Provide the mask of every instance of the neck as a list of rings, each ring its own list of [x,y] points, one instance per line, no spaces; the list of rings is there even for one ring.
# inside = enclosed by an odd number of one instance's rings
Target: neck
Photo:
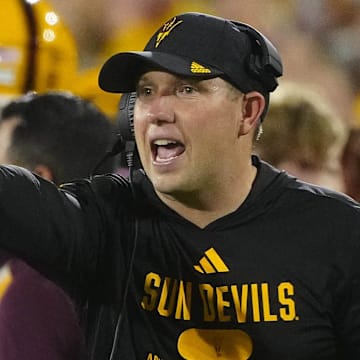
[[[163,202],[183,217],[201,228],[205,227],[212,222],[220,218],[233,212],[240,207],[248,195],[250,191],[258,169],[249,163],[246,167],[241,169],[243,171],[237,176],[233,176],[223,177],[210,188],[206,188],[205,191],[198,191],[190,194],[175,196],[170,196],[159,193],[157,194]]]

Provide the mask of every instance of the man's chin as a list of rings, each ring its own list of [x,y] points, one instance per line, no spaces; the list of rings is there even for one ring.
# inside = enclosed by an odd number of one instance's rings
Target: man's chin
[[[162,195],[171,197],[177,193],[179,189],[178,188],[177,183],[168,179],[153,179],[152,182],[155,190],[158,194],[162,194]]]

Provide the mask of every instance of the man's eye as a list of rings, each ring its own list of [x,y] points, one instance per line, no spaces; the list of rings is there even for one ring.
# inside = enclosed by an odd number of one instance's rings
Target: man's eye
[[[192,86],[186,85],[187,86],[183,86],[180,88],[180,92],[187,94],[190,94],[194,92],[194,88]]]
[[[148,96],[152,94],[152,92],[151,88],[143,87],[144,88],[139,88],[137,92],[138,94],[138,96]]]

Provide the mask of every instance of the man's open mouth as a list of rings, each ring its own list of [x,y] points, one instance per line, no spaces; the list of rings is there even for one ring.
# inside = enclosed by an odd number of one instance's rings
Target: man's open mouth
[[[180,142],[174,140],[164,139],[158,139],[153,142],[151,147],[154,161],[158,163],[166,163],[182,154],[185,150],[184,145]]]

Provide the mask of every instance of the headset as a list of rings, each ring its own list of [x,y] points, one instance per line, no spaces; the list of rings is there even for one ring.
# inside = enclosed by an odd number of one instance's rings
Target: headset
[[[117,128],[119,132],[117,140],[114,145],[112,149],[109,153],[110,156],[115,154],[121,153],[125,154],[126,163],[130,171],[130,180],[132,180],[132,171],[134,167],[134,160],[138,160],[135,158],[136,148],[135,144],[134,123],[134,109],[137,96],[136,92],[131,92],[122,94],[119,104],[119,110],[117,114],[116,121]]]
[[[249,25],[244,23],[232,21],[230,22],[241,31],[247,34],[251,41],[252,48],[252,52],[247,60],[246,67],[247,72],[251,78],[256,80],[264,87],[266,100],[266,107],[261,118],[265,116],[267,110],[269,97],[268,93],[274,91],[278,85],[277,77],[281,76],[283,71],[281,58],[275,46],[261,33]],[[136,100],[136,92],[132,92],[123,94],[120,100],[119,107],[119,112],[117,118],[117,124],[122,140],[124,144],[135,141],[134,132],[134,108]]]
[[[134,132],[134,108],[137,96],[135,91],[130,93],[124,93],[121,97],[119,104],[119,111],[117,121],[118,128],[121,135],[124,141],[131,141],[135,139]]]
[[[116,119],[116,124],[118,132],[116,140],[112,146],[99,161],[92,170],[91,177],[95,175],[103,163],[110,158],[118,154],[125,154],[126,163],[128,168],[129,168],[130,182],[132,182],[133,169],[134,165],[134,158],[136,149],[134,131],[134,109],[136,98],[136,92],[132,92],[130,93],[125,93],[121,96],[119,104],[119,110]]]
[[[241,31],[247,34],[251,41],[252,48],[252,52],[247,60],[246,69],[249,75],[263,84],[264,87],[267,92],[271,92],[275,90],[278,85],[277,77],[281,76],[283,72],[281,57],[277,50],[270,40],[257,30],[247,24],[239,22],[231,21],[232,24]]]

